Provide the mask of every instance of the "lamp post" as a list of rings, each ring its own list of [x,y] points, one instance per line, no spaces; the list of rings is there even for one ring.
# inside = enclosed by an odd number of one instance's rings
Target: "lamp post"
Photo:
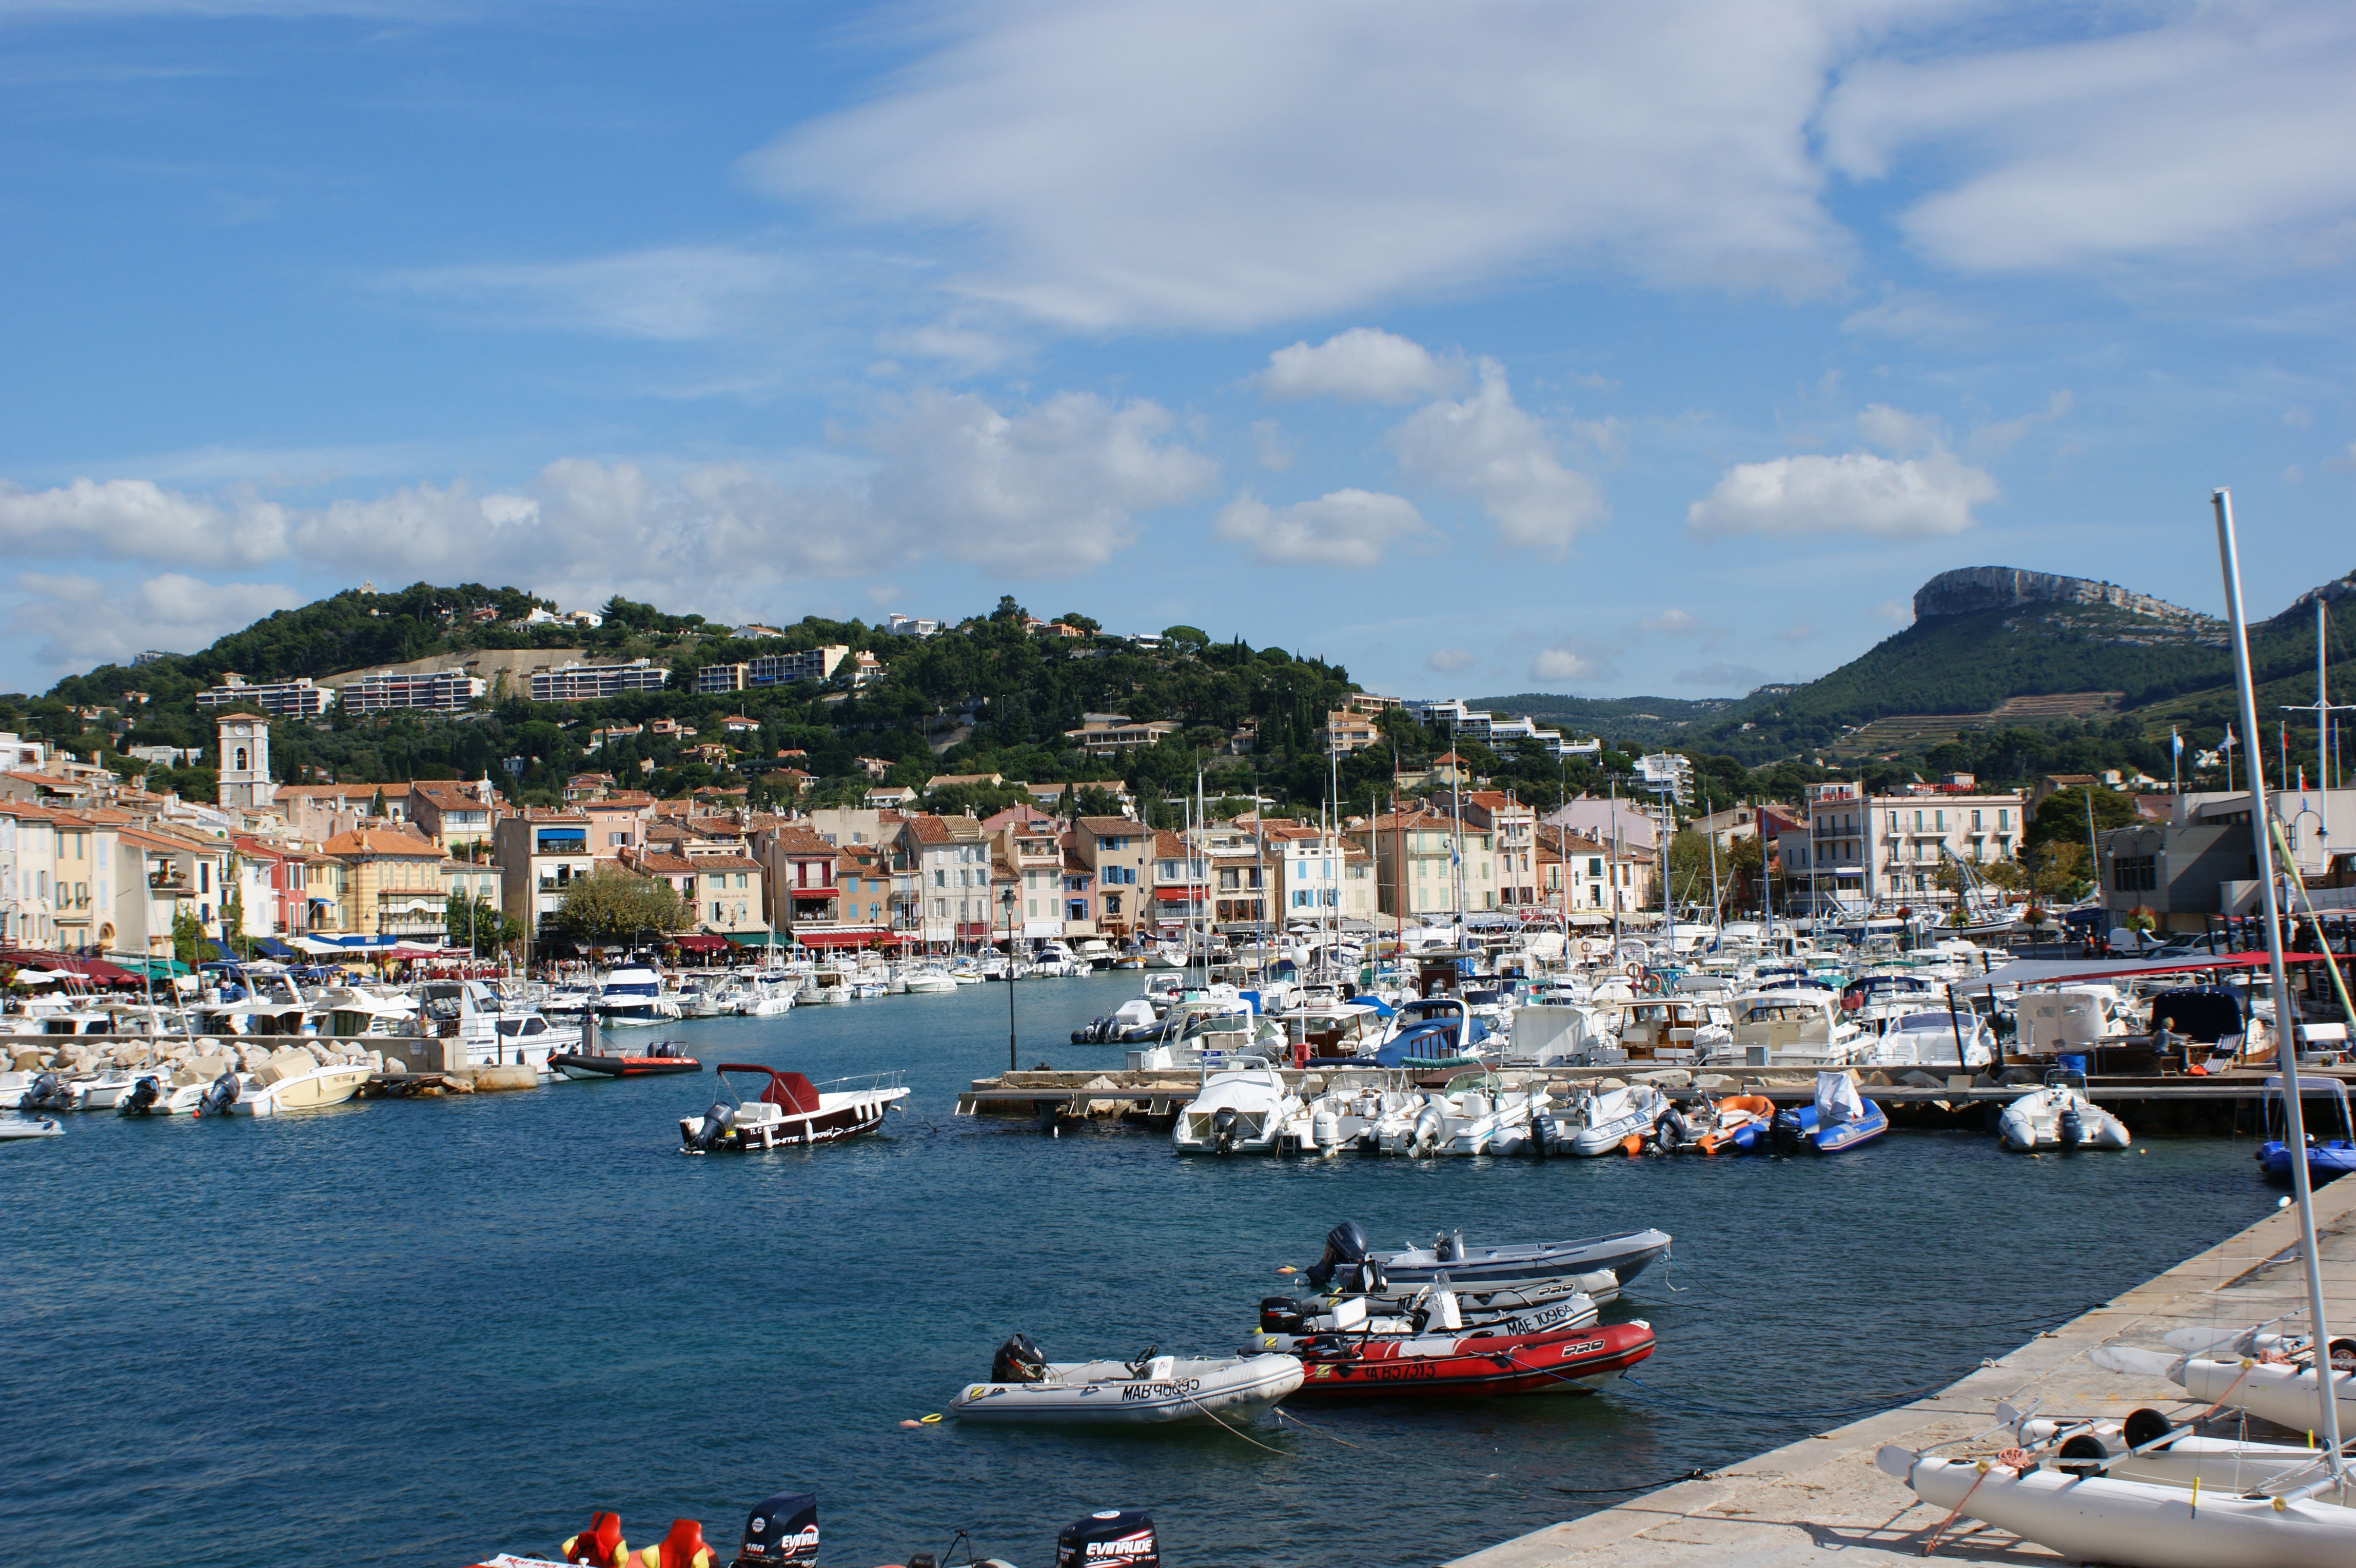
[[[1016,1032],[1014,986],[1016,982],[1015,958],[1016,950],[1014,926],[1017,896],[1014,887],[1011,885],[1001,891],[1000,900],[1006,912],[1009,935],[1007,955],[1006,987],[1009,1003],[1009,1072],[1018,1070],[1018,1047]]]

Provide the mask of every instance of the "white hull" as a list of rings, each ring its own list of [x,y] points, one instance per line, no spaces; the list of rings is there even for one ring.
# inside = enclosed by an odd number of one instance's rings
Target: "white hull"
[[[970,1383],[950,1404],[950,1412],[967,1422],[1147,1424],[1199,1419],[1274,1403],[1300,1387],[1304,1376],[1301,1363],[1290,1355],[1266,1354],[1241,1359],[1159,1359],[1147,1369],[1153,1376],[1137,1379],[1129,1364],[1112,1361],[1048,1365],[1045,1383]]]
[[[18,1120],[0,1121],[0,1142],[29,1141],[63,1135],[63,1128],[54,1118],[44,1117],[35,1120]]]
[[[2315,1431],[2321,1412],[2315,1371],[2287,1365],[2262,1364],[2246,1368],[2239,1361],[2194,1359],[2169,1375],[2194,1399],[2211,1402],[2222,1402],[2295,1431]],[[2356,1434],[2356,1373],[2334,1371],[2333,1385],[2342,1434]]]
[[[1880,1450],[1876,1461],[1885,1472],[1901,1477],[1923,1501],[1938,1509],[1953,1509],[2072,1559],[2130,1568],[2343,1568],[2356,1558],[2356,1510],[2310,1500],[2276,1506],[2274,1501],[2203,1492],[2196,1509],[2190,1491],[2145,1483],[2042,1471],[2019,1474],[1995,1465],[1983,1473],[1975,1462],[1917,1456],[1892,1444]]]
[[[243,1093],[230,1109],[233,1115],[269,1116],[289,1112],[321,1109],[350,1101],[372,1074],[364,1065],[324,1068]]]
[[[2063,1149],[2061,1122],[2063,1112],[2074,1104],[2081,1122],[2081,1139],[2073,1147],[2088,1149],[2126,1149],[2133,1140],[2123,1123],[2115,1116],[2067,1089],[2045,1089],[2030,1092],[2009,1104],[1999,1118],[1999,1134],[2005,1147],[2020,1152]]]

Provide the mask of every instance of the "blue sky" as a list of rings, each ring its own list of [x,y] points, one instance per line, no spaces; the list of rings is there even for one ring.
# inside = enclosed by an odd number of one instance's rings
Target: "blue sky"
[[[266,611],[370,580],[516,583],[575,606],[617,592],[722,618],[974,614],[1010,592],[1040,614],[1081,609],[1122,630],[1183,623],[1339,660],[1377,691],[1722,696],[1833,669],[1909,620],[1912,591],[1938,570],[1991,563],[2105,578],[2206,610],[2222,605],[2206,496],[2233,486],[2254,609],[2356,567],[2349,270],[2356,235],[2356,11],[2342,5],[2021,5],[1781,0],[1620,5],[1238,4],[831,6],[765,4],[0,4],[0,535],[9,553],[0,685],[24,689],[148,646],[188,650]]]

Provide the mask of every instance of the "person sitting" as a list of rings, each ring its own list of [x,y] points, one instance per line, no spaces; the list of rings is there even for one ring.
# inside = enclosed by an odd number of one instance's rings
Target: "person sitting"
[[[662,1541],[643,1549],[633,1562],[635,1568],[715,1568],[715,1554],[703,1540],[700,1521],[690,1520],[676,1520]]]
[[[557,1552],[558,1560],[568,1564],[594,1564],[598,1568],[624,1568],[630,1557],[617,1512],[599,1511],[594,1513],[589,1528],[565,1540]]]

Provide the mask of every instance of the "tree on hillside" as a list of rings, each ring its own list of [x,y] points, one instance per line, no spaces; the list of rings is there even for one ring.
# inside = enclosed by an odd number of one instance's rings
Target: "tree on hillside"
[[[2133,797],[2098,786],[2075,786],[2055,791],[2040,804],[2021,840],[2022,854],[2056,841],[2075,842],[2083,850],[2090,838],[2088,823],[2091,811],[2094,835],[2134,823],[2139,819]]]
[[[646,933],[660,934],[684,929],[693,922],[688,908],[669,883],[634,873],[615,865],[605,865],[571,883],[554,916],[557,927],[582,945],[611,946],[626,943]]]

